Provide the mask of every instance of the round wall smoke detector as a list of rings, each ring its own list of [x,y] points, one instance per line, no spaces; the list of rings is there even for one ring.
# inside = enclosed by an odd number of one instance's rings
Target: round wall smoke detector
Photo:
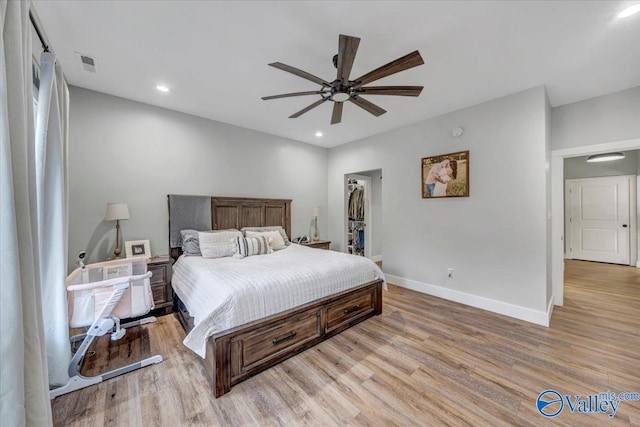
[[[458,127],[452,130],[452,136],[455,137],[459,137],[463,135],[464,131],[465,130],[461,127]]]

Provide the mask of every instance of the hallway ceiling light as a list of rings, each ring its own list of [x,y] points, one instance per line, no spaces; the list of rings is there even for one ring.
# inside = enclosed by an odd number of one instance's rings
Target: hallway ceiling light
[[[640,3],[628,7],[620,12],[617,16],[619,18],[625,18],[633,15],[639,12],[640,12]]]
[[[161,85],[157,85],[156,88],[158,91],[166,93],[170,91],[170,90],[167,86]]]
[[[589,162],[603,162],[617,160],[625,158],[625,154],[618,152],[614,152],[616,153],[607,153],[592,155],[588,156],[586,161]]]

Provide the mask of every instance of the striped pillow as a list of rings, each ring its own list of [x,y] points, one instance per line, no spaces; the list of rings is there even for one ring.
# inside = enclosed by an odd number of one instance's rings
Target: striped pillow
[[[273,252],[270,242],[270,238],[265,236],[247,237],[238,236],[233,238],[233,242],[235,246],[235,251],[234,258],[243,258],[248,256],[268,254]]]
[[[244,233],[245,237],[255,237],[262,236],[270,238],[270,242],[271,246],[274,251],[280,250],[286,248],[286,244],[281,235],[278,231],[254,231],[246,230]]]

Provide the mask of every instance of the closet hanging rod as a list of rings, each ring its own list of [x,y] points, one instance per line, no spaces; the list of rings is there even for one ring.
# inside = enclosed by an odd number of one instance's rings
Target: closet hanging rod
[[[50,52],[49,47],[45,41],[44,36],[43,36],[41,31],[37,24],[33,14],[30,10],[29,15],[31,23],[36,32],[37,35],[45,52]]]

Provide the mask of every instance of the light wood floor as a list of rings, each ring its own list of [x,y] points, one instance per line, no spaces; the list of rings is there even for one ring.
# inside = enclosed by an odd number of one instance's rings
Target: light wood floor
[[[184,333],[174,316],[162,316],[157,323],[128,331],[129,339],[107,350],[108,342],[99,342],[98,356],[88,361],[86,370],[107,369],[109,350],[112,359],[158,353],[166,359],[161,363],[56,399],[53,403],[54,425],[119,426],[238,425],[473,425],[583,425],[640,426],[640,402],[622,402],[614,419],[601,414],[571,414],[565,409],[556,419],[544,419],[534,406],[539,392],[554,388],[562,393],[582,396],[607,391],[640,392],[640,273],[634,268],[569,260],[566,265],[565,306],[555,308],[549,329],[392,286],[384,295],[384,313],[357,326],[234,387],[231,392],[218,399],[212,398],[200,359],[181,344]]]

